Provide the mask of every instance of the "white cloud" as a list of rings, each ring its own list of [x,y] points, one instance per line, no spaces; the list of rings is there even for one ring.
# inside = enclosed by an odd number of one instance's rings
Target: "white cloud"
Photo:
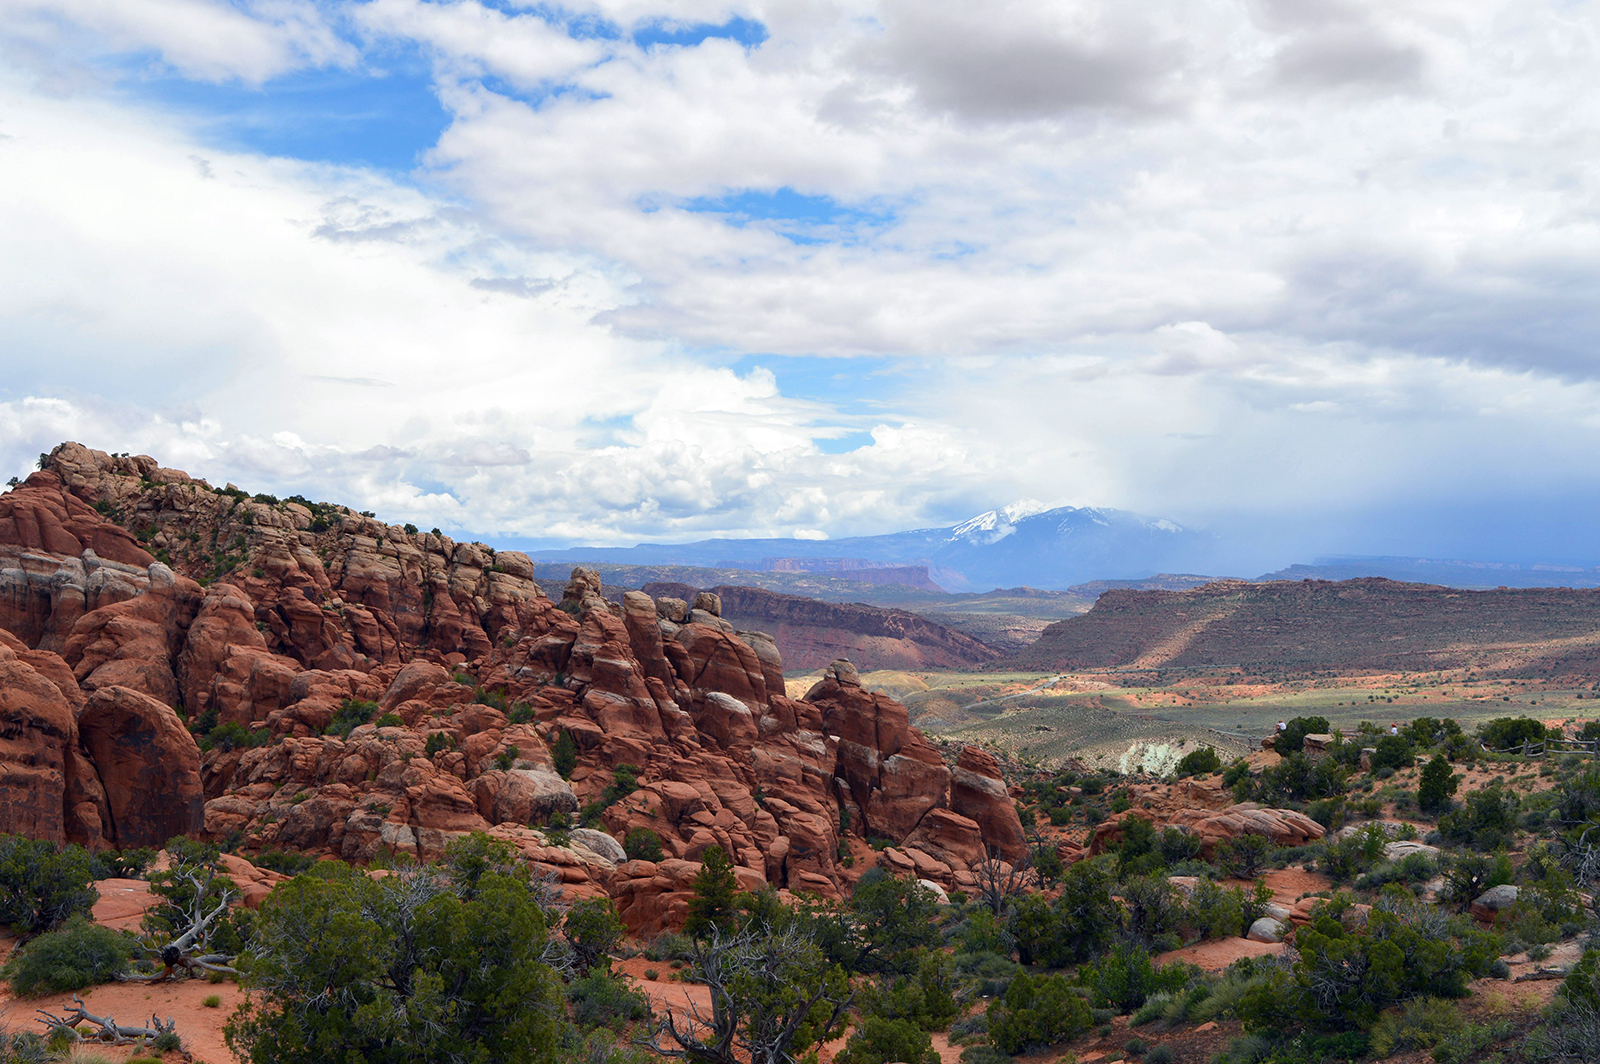
[[[880,531],[962,516],[1023,496],[1117,505],[1187,518],[1399,499],[1495,491],[1585,471],[1593,446],[1599,233],[1592,11],[1479,0],[1464,2],[1025,2],[983,10],[951,3],[608,0],[574,7],[384,0],[338,8],[170,0],[45,6],[0,0],[14,56],[35,45],[83,62],[148,49],[190,77],[255,81],[315,65],[376,63],[388,48],[421,48],[452,120],[409,186],[368,173],[231,154],[98,92],[51,101],[10,80],[0,150],[0,320],[27,362],[11,371],[12,460],[73,423],[120,451],[127,436],[270,487],[301,477],[406,519],[534,535],[613,539]],[[714,37],[694,47],[635,47],[632,30],[758,19],[770,35],[758,48]],[[829,390],[781,359],[867,355],[902,360],[906,373]],[[819,449],[844,431],[871,431],[873,443],[841,455]]]
[[[207,81],[239,80],[254,83],[306,66],[352,63],[357,50],[341,39],[321,9],[309,0],[246,0],[238,4],[211,0],[0,0],[0,18],[14,43],[25,43],[56,53],[80,52],[80,59],[99,53],[155,52],[164,63],[184,75]],[[93,36],[85,47],[84,32]]]

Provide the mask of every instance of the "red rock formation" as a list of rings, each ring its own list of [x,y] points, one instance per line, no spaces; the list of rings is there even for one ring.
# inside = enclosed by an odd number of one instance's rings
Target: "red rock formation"
[[[1099,853],[1107,844],[1121,838],[1122,820],[1129,816],[1143,816],[1158,828],[1174,825],[1199,837],[1202,842],[1202,854],[1209,859],[1218,843],[1248,834],[1262,835],[1280,846],[1297,846],[1322,838],[1326,832],[1323,826],[1305,815],[1292,810],[1264,808],[1252,803],[1241,803],[1219,810],[1204,808],[1180,808],[1168,811],[1135,809],[1106,821],[1096,827],[1090,843],[1090,853]]]
[[[102,845],[158,845],[187,830],[236,841],[245,853],[272,845],[365,861],[388,849],[431,859],[464,831],[492,830],[575,897],[611,893],[636,932],[681,921],[700,856],[713,845],[731,854],[741,883],[837,895],[848,883],[838,862],[842,824],[904,844],[898,860],[946,886],[970,885],[972,865],[991,849],[1011,855],[1021,830],[989,763],[970,756],[952,773],[891,698],[862,690],[853,665],[841,660],[802,702],[785,697],[781,655],[771,639],[730,625],[717,594],[695,594],[692,605],[630,593],[619,606],[605,601],[595,574],[577,569],[559,606],[540,594],[524,556],[400,530],[340,509],[224,493],[146,458],[120,458],[64,444],[7,515],[18,567],[0,578],[0,591],[20,587],[0,615],[19,629],[0,651],[9,745],[0,747],[14,830]],[[138,569],[98,559],[84,544],[127,544],[128,528],[166,559]],[[234,726],[201,755],[173,706]],[[606,831],[573,830],[559,846],[538,825],[589,806]],[[627,861],[619,842],[635,827],[658,833],[661,862]],[[557,774],[550,749],[564,732],[580,751],[569,781]],[[82,595],[36,596],[35,569],[57,590],[84,572]],[[326,735],[331,720],[367,718],[345,736]],[[90,571],[112,573],[99,581],[105,602],[92,597]],[[36,646],[59,637],[62,657]]]
[[[1026,842],[1017,810],[1007,791],[998,760],[976,746],[967,746],[961,752],[952,774],[951,809],[977,823],[985,843],[1007,860],[1014,861],[1026,851]]]
[[[77,727],[74,712],[59,688],[24,661],[9,646],[0,646],[0,831],[56,840],[63,840],[67,778],[67,752],[77,745]]]
[[[202,823],[202,791],[199,770],[199,752],[193,739],[172,708],[138,691],[126,687],[108,686],[91,693],[77,722],[83,749],[94,765],[104,789],[111,818],[110,831],[101,828],[107,839],[119,848],[163,846],[168,839],[200,830]]]

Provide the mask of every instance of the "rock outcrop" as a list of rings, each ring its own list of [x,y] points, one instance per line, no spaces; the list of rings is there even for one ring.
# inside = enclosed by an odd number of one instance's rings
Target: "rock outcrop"
[[[390,851],[431,859],[462,833],[484,830],[511,843],[571,897],[609,893],[636,932],[680,922],[704,851],[718,845],[732,857],[740,883],[837,896],[850,882],[839,862],[845,832],[895,842],[894,857],[939,887],[971,886],[973,867],[991,854],[1014,860],[1023,850],[1021,825],[992,757],[970,749],[951,768],[890,697],[864,690],[851,663],[837,660],[803,701],[785,696],[782,656],[772,638],[730,624],[723,595],[701,592],[686,600],[632,593],[609,603],[594,572],[576,569],[559,604],[540,593],[526,557],[384,524],[341,507],[219,490],[145,457],[114,456],[65,443],[0,508],[0,706],[7,726],[0,748],[0,829],[100,846],[160,845],[175,834],[199,833],[249,853],[276,846],[361,862]],[[632,834],[659,844],[660,860],[630,860],[622,844]]]
[[[1297,846],[1322,838],[1327,830],[1310,817],[1293,810],[1264,808],[1252,803],[1239,803],[1219,810],[1207,808],[1180,808],[1169,810],[1136,809],[1109,819],[1096,827],[1091,839],[1090,853],[1099,853],[1110,843],[1121,838],[1123,820],[1130,816],[1142,816],[1158,828],[1170,826],[1179,828],[1198,837],[1202,844],[1202,855],[1208,859],[1212,856],[1218,843],[1248,835],[1260,835],[1281,846]]]

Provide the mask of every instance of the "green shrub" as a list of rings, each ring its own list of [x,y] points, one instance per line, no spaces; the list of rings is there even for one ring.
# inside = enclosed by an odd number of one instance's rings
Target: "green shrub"
[[[685,935],[676,932],[666,931],[657,936],[643,951],[645,958],[654,961],[680,960],[689,956],[693,947],[692,941]]]
[[[834,1059],[840,1064],[939,1064],[940,1057],[933,1048],[930,1035],[916,1024],[905,1019],[868,1015],[863,1018],[843,1052]]]
[[[1353,901],[1347,894],[1314,910],[1312,923],[1295,934],[1299,953],[1295,973],[1301,1017],[1322,1027],[1368,1028],[1386,1006],[1424,995],[1455,998],[1465,995],[1467,980],[1486,974],[1497,953],[1497,940],[1458,916],[1454,918],[1391,887],[1372,907],[1363,926],[1346,928],[1339,918]]]
[[[93,879],[142,879],[157,852],[148,846],[119,851],[105,850],[93,853],[91,861],[91,875]]]
[[[354,729],[369,722],[380,708],[377,703],[370,701],[346,699],[335,713],[330,723],[324,731],[325,735],[347,738]]]
[[[1089,959],[1106,947],[1121,921],[1121,908],[1112,896],[1112,877],[1105,859],[1078,862],[1068,867],[1062,878],[1061,892],[1054,903],[1041,894],[1026,895],[1014,903],[1006,921],[1006,930],[1012,935],[1019,958],[1025,964],[1039,964],[1049,967],[1062,967]]]
[[[219,1008],[221,1004],[221,996],[213,994],[205,997],[202,1001],[202,1005],[207,1008]]]
[[[628,1024],[644,1020],[650,1015],[648,999],[624,980],[597,966],[573,981],[567,986],[566,995],[571,1007],[572,1020],[581,1030],[589,1031],[603,1026],[618,1031]]]
[[[535,718],[535,714],[531,706],[525,703],[519,703],[512,706],[508,715],[508,724],[517,725],[532,723]]]
[[[1298,752],[1303,749],[1305,734],[1327,734],[1331,730],[1327,718],[1318,716],[1293,718],[1287,722],[1285,730],[1277,734],[1274,741],[1274,748],[1281,756]]]
[[[447,846],[445,864],[437,870],[411,867],[377,880],[340,862],[325,862],[276,888],[256,914],[254,938],[245,960],[244,985],[251,990],[223,1030],[228,1046],[241,1059],[291,1064],[368,1060],[405,1064],[450,1060],[554,1061],[561,1020],[561,983],[544,961],[548,944],[544,915],[530,886],[526,866],[510,847],[479,834]]]
[[[1520,802],[1516,795],[1499,784],[1493,784],[1468,795],[1461,807],[1439,818],[1439,831],[1449,840],[1461,843],[1475,850],[1483,851],[1507,847],[1513,842]]]
[[[404,720],[398,714],[391,712],[380,715],[374,723],[378,728],[391,727],[404,727]]]
[[[956,999],[957,981],[955,968],[949,956],[938,950],[928,950],[921,956],[914,973],[886,978],[863,986],[858,995],[857,1003],[863,1015],[907,1021],[924,1031],[944,1030],[959,1015],[961,1008]]]
[[[258,867],[292,876],[300,874],[315,865],[318,859],[312,854],[286,851],[274,848],[262,851],[251,859],[251,863]]]
[[[586,973],[595,967],[609,968],[609,954],[621,943],[626,930],[609,897],[602,896],[577,902],[568,910],[563,927],[563,935],[572,949],[580,971]]]
[[[1220,871],[1232,878],[1254,879],[1263,867],[1269,863],[1277,847],[1264,835],[1246,834],[1233,839],[1223,839],[1214,849],[1214,861]]]
[[[1117,892],[1122,902],[1124,931],[1133,939],[1143,945],[1152,945],[1163,937],[1178,931],[1184,926],[1186,913],[1180,896],[1164,875],[1133,877],[1120,885]]]
[[[1322,849],[1320,865],[1323,872],[1337,884],[1347,883],[1372,868],[1381,860],[1388,842],[1387,834],[1380,825],[1372,823],[1342,838],[1326,842]]]
[[[1485,891],[1494,886],[1512,883],[1515,878],[1514,867],[1504,850],[1492,854],[1470,853],[1457,854],[1443,862],[1442,869],[1445,884],[1439,893],[1439,900],[1464,908]]]
[[[1451,718],[1436,719],[1429,717],[1417,717],[1400,729],[1400,736],[1414,746],[1425,749],[1447,741],[1453,736],[1462,734],[1461,728],[1458,722]]]
[[[624,851],[629,859],[657,862],[662,860],[664,851],[659,835],[648,827],[636,827],[629,830],[623,842]]]
[[[1123,942],[1095,961],[1082,966],[1079,971],[1079,981],[1090,989],[1096,1004],[1112,1008],[1119,1014],[1131,1013],[1142,1005],[1149,996],[1162,992],[1171,992],[1183,989],[1197,972],[1193,966],[1177,963],[1158,968],[1154,966],[1147,951],[1131,943]]]
[[[1520,749],[1524,743],[1535,743],[1543,741],[1546,736],[1546,729],[1540,721],[1524,717],[1515,718],[1501,717],[1482,725],[1478,730],[1479,741],[1491,751],[1502,751],[1514,748]]]
[[[28,996],[77,990],[111,981],[127,969],[135,945],[130,936],[89,922],[82,914],[70,918],[59,930],[46,933],[29,942],[7,962],[2,972],[17,994]]]
[[[1218,939],[1243,935],[1249,928],[1244,918],[1246,897],[1242,888],[1224,888],[1210,878],[1200,879],[1190,896],[1187,908],[1187,924],[1205,940]]]
[[[92,884],[95,870],[93,858],[84,848],[70,845],[63,847],[51,842],[10,835],[0,835],[0,922],[21,934],[53,930],[75,914],[87,914],[100,896]]]
[[[553,764],[562,779],[569,779],[576,766],[577,758],[577,749],[575,740],[569,731],[563,729],[557,735],[551,751]]]
[[[1175,770],[1177,776],[1202,775],[1218,771],[1221,767],[1221,758],[1212,747],[1208,746],[1186,754],[1179,762]]]
[[[994,1046],[1007,1053],[1016,1054],[1029,1048],[1050,1046],[1074,1037],[1089,1028],[1092,1022],[1088,1005],[1074,990],[1063,976],[1034,976],[1024,972],[1013,979],[1003,999],[995,1001],[988,1010],[989,1024],[988,1035]]]
[[[207,732],[199,744],[204,751],[214,749],[226,752],[236,749],[260,747],[267,744],[271,738],[270,731],[265,728],[250,728],[237,721],[228,721],[218,725]]]
[[[967,1047],[963,1050],[960,1059],[961,1064],[1012,1064],[1013,1059],[1011,1054],[1005,1053],[991,1045],[984,1044]]]
[[[689,901],[688,915],[684,925],[685,933],[696,938],[709,937],[715,929],[725,931],[732,926],[735,916],[735,897],[738,887],[730,857],[721,846],[711,846],[701,854],[701,867],[693,882],[693,893]]]
[[[436,731],[428,734],[425,744],[425,755],[430,758],[454,748],[456,744],[453,734],[441,731]]]
[[[1370,762],[1372,771],[1377,772],[1385,768],[1396,769],[1414,766],[1415,756],[1412,744],[1402,736],[1395,735],[1381,737],[1377,742]]]
[[[1600,949],[1587,949],[1579,961],[1569,972],[1562,985],[1561,994],[1566,1003],[1571,1006],[1600,1010]]]
[[[1425,813],[1439,813],[1447,808],[1459,785],[1459,777],[1452,773],[1447,759],[1441,754],[1432,758],[1422,771],[1417,794],[1418,807]]]
[[[1408,1002],[1401,1014],[1387,1013],[1380,1016],[1370,1032],[1370,1046],[1374,1055],[1381,1058],[1387,1057],[1396,1052],[1417,1049],[1431,1049],[1441,1041],[1459,1031],[1463,1023],[1458,1007],[1451,1001],[1433,997],[1423,997]]]
[[[1245,781],[1233,789],[1238,801],[1253,799],[1269,805],[1281,805],[1287,802],[1305,802],[1342,795],[1347,789],[1348,769],[1335,757],[1312,758],[1301,752],[1294,752],[1282,758],[1278,765],[1267,767],[1254,781]]]

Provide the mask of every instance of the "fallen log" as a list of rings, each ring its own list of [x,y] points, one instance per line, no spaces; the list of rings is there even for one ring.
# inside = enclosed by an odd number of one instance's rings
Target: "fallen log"
[[[37,1021],[46,1026],[48,1032],[71,1031],[78,1039],[110,1045],[126,1045],[141,1041],[151,1042],[166,1034],[176,1034],[174,1021],[170,1016],[164,1023],[153,1014],[148,1026],[135,1027],[118,1024],[112,1016],[103,1017],[88,1013],[81,998],[75,994],[71,996],[75,1007],[63,1016],[57,1016],[43,1009],[35,1010],[45,1017]],[[81,1024],[89,1024],[94,1029],[86,1033],[78,1029]]]

